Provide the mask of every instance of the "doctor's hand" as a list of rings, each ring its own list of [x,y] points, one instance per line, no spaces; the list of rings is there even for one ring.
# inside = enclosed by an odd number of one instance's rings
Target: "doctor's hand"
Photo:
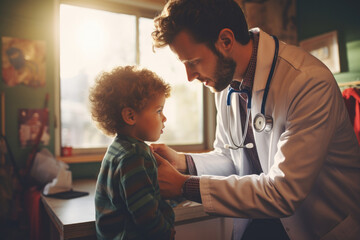
[[[182,195],[182,187],[184,183],[190,176],[189,176],[182,174],[175,169],[169,162],[156,153],[154,153],[154,155],[157,161],[158,165],[158,180],[160,188],[160,193],[163,198],[167,199],[171,199],[179,197]]]
[[[153,150],[156,153],[164,158],[168,161],[179,171],[183,173],[186,173],[187,171],[187,167],[186,163],[185,156],[183,153],[179,153],[174,150],[166,145],[164,144],[151,144],[150,146]]]

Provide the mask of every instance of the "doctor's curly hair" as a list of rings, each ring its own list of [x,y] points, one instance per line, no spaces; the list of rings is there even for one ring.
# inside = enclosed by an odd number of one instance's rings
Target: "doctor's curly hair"
[[[127,66],[123,67],[118,67],[109,72],[103,72],[97,77],[94,85],[90,90],[89,94],[90,108],[92,118],[97,124],[98,128],[107,135],[114,136],[120,129],[126,125],[122,118],[121,112],[124,107],[129,107],[140,113],[147,105],[148,101],[153,99],[158,96],[165,95],[166,98],[170,96],[171,87],[152,71],[145,69],[139,69],[134,66]]]

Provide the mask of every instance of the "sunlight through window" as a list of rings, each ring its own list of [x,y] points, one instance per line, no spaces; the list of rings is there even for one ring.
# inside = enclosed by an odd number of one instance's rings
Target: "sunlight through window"
[[[61,146],[71,146],[75,148],[98,148],[107,147],[112,139],[102,134],[96,127],[92,120],[88,107],[88,91],[97,75],[102,71],[106,71],[121,65],[139,65],[150,69],[160,75],[163,79],[171,84],[173,90],[171,96],[167,101],[164,112],[167,117],[166,127],[160,141],[172,145],[202,144],[203,140],[203,92],[201,84],[188,84],[184,66],[179,62],[169,48],[162,49],[153,54],[151,34],[153,27],[153,19],[138,17],[138,21],[135,15],[116,13],[68,5],[60,4],[60,71],[61,123]],[[139,50],[139,60],[135,59]],[[137,25],[140,33],[137,35]]]

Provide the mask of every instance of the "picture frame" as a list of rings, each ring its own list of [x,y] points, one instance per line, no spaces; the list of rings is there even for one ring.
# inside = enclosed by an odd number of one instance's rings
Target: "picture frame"
[[[21,148],[31,147],[35,144],[37,136],[41,130],[41,125],[44,124],[44,117],[48,118],[48,111],[44,109],[18,109],[18,125],[19,141]],[[40,138],[40,143],[45,146],[49,145],[50,138],[49,127],[49,123],[47,122],[43,129],[43,132]]]
[[[299,44],[301,48],[307,51],[314,56],[324,63],[330,70],[333,74],[340,73],[340,64],[339,51],[338,36],[337,31],[333,31],[323,34],[309,38],[300,42]]]
[[[24,39],[12,37],[7,37],[3,36],[1,39],[2,48],[1,46],[2,70],[2,75],[4,83],[9,87],[13,87],[17,85],[22,85],[35,88],[40,87],[44,87],[46,84],[46,45],[45,41]]]

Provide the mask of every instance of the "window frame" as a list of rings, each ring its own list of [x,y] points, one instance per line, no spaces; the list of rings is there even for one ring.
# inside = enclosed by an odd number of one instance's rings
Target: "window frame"
[[[55,95],[55,122],[59,124],[55,124],[55,156],[61,156],[61,124],[60,73],[60,5],[63,4],[106,11],[116,13],[135,15],[136,19],[136,64],[139,64],[140,60],[139,39],[139,19],[143,17],[146,18],[154,18],[163,8],[162,4],[140,2],[135,0],[124,2],[124,0],[116,0],[116,2],[104,1],[100,3],[95,0],[57,0],[54,11],[55,11],[55,25],[54,29],[55,41]],[[202,87],[203,93],[203,142],[199,144],[185,145],[168,145],[177,151],[186,152],[204,152],[212,149],[212,145],[215,138],[215,128],[216,122],[215,118],[216,113],[214,99],[214,95],[204,86]],[[83,162],[85,161],[78,158],[82,156],[87,156],[85,162],[99,161],[103,160],[100,157],[105,153],[106,149],[107,148],[76,148],[71,151],[75,162]],[[74,162],[68,157],[66,158],[62,157],[62,160],[69,162]],[[94,159],[90,157],[90,155],[94,156]]]

